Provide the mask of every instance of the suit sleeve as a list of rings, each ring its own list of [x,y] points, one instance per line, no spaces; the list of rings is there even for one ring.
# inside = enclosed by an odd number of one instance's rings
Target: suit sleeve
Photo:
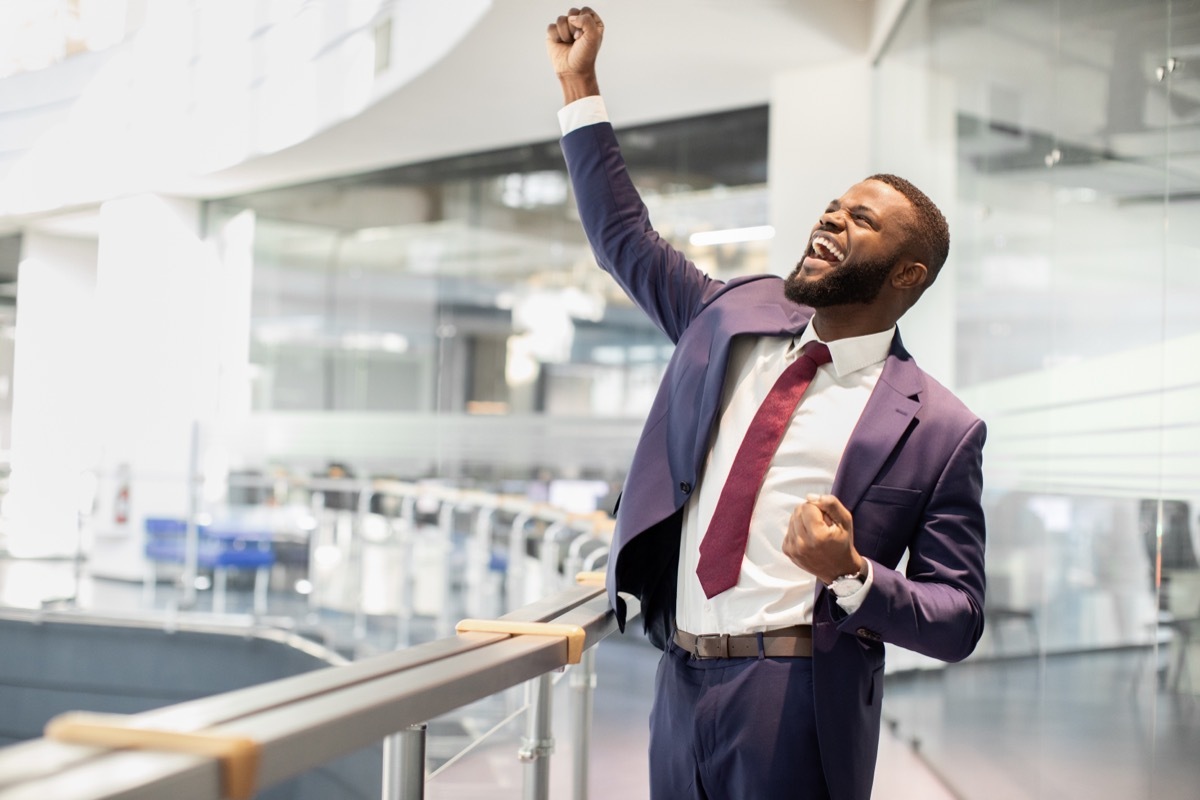
[[[877,638],[944,661],[961,661],[972,652],[983,631],[985,525],[981,502],[982,484],[982,450],[986,434],[985,424],[977,419],[956,447],[935,486],[911,546],[905,575],[873,562],[873,584],[862,605],[855,613],[839,618],[840,632]]]
[[[648,212],[629,176],[611,124],[600,123],[579,128],[563,137],[562,145],[584,229],[599,265],[610,273],[628,295],[673,342],[677,342],[689,323],[723,284],[707,276],[681,253],[663,240],[651,225]]]

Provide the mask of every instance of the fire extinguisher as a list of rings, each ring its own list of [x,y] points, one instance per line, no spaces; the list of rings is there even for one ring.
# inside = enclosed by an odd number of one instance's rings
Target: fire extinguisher
[[[122,463],[117,471],[117,479],[118,487],[114,502],[114,523],[122,526],[128,522],[130,510],[130,478],[128,465]]]

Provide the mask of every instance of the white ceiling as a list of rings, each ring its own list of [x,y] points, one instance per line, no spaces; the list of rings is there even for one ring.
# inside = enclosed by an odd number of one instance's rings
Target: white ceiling
[[[561,97],[544,51],[545,27],[567,9],[563,3],[546,0],[497,0],[449,56],[366,111],[293,147],[169,188],[176,193],[211,197],[555,138]],[[807,64],[863,56],[871,46],[875,28],[893,18],[906,3],[895,0],[737,0],[608,0],[598,7],[607,27],[600,65],[601,86],[614,119],[625,125],[766,103],[773,74]]]

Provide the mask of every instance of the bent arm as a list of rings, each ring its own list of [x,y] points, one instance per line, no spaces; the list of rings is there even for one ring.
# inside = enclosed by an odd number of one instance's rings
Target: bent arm
[[[983,631],[985,523],[981,502],[982,482],[982,450],[987,431],[983,421],[976,421],[957,446],[933,491],[920,528],[910,548],[905,575],[873,562],[873,584],[859,610],[840,620],[839,631],[853,635],[864,629],[878,634],[882,640],[945,661],[959,661],[971,654]]]

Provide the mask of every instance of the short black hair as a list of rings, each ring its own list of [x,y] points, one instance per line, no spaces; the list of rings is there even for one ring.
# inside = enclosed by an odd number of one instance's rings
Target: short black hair
[[[874,180],[882,182],[897,190],[909,200],[915,212],[915,226],[912,232],[914,255],[927,265],[930,272],[929,284],[933,282],[947,258],[949,250],[949,229],[946,219],[940,210],[926,194],[908,180],[892,174],[880,173],[869,176],[866,180]]]

